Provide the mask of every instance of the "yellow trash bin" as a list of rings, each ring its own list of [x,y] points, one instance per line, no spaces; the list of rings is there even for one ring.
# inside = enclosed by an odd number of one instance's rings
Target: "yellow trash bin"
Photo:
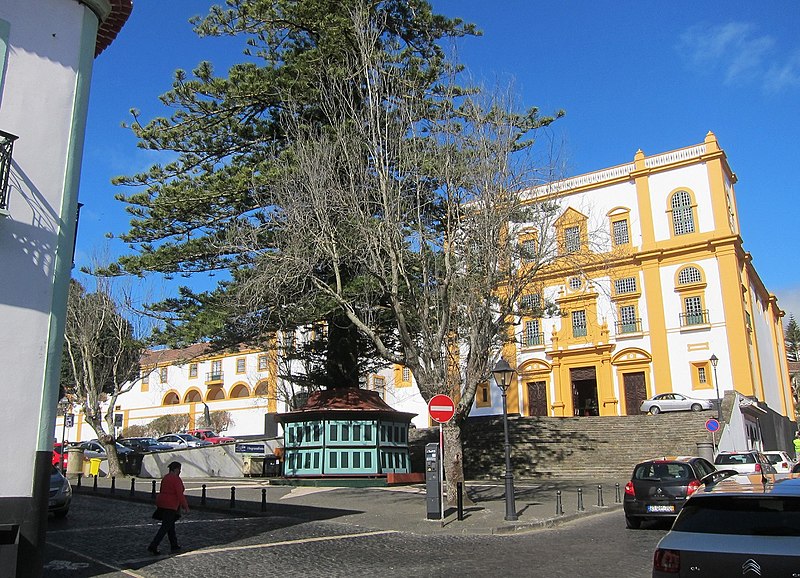
[[[99,474],[100,465],[102,460],[99,458],[90,458],[89,463],[90,461],[89,475],[94,476],[98,476]]]

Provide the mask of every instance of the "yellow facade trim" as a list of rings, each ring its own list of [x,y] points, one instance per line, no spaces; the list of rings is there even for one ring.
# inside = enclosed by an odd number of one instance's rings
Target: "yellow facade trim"
[[[659,263],[655,261],[649,261],[642,264],[644,292],[648,315],[648,326],[651,337],[651,343],[653,363],[653,373],[656,377],[656,382],[653,384],[651,394],[664,393],[672,391],[672,381],[665,315],[664,310],[664,292],[661,281]]]

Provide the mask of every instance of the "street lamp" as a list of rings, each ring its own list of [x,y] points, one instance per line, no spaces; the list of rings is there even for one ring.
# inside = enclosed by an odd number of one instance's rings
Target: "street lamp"
[[[717,402],[717,418],[720,423],[722,419],[721,404],[721,400],[719,390],[719,385],[717,377],[717,367],[719,360],[716,355],[712,353],[712,355],[710,358],[710,362],[712,365],[714,372],[714,381],[716,390]]]
[[[500,388],[502,392],[504,431],[505,465],[505,502],[506,508],[505,521],[515,521],[518,519],[515,506],[513,475],[511,468],[507,412],[507,390],[513,378],[514,371],[504,359],[500,358],[492,371],[496,383]]]

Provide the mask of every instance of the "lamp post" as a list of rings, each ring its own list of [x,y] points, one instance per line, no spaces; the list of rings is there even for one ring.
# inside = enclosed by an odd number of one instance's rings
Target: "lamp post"
[[[507,408],[507,389],[511,383],[514,371],[504,359],[500,358],[492,371],[496,383],[500,388],[502,392],[504,431],[505,467],[505,501],[506,511],[504,520],[509,521],[515,521],[518,519],[515,506],[515,501],[513,479],[513,474],[511,468],[509,435],[508,431]]]
[[[721,422],[722,418],[721,405],[721,401],[717,376],[717,367],[719,360],[716,355],[712,353],[712,355],[710,358],[710,362],[712,365],[714,373],[714,380],[716,392],[717,400],[717,420]]]

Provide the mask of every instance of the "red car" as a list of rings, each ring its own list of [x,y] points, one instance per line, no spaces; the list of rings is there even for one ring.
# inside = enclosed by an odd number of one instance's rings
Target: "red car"
[[[186,432],[189,434],[213,444],[217,444],[234,442],[236,438],[221,436],[210,429],[193,429]]]
[[[56,466],[60,468],[63,466],[63,471],[66,471],[68,462],[68,454],[64,451],[63,457],[63,465],[62,463],[62,443],[59,442],[54,444],[52,459],[52,465]]]

